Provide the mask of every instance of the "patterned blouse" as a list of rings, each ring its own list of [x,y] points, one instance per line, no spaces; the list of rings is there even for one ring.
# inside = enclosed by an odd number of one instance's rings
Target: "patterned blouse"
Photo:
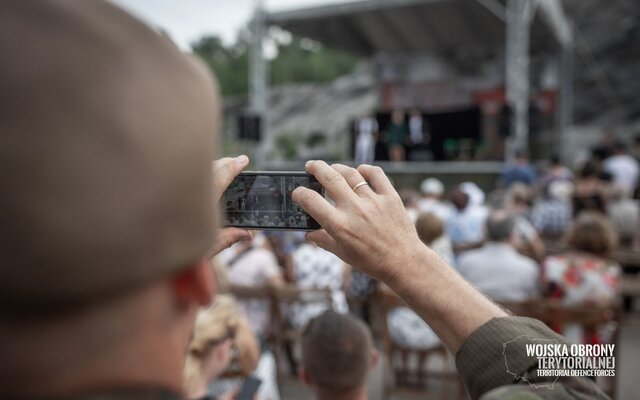
[[[315,289],[331,288],[332,292],[332,305],[335,312],[348,313],[348,307],[343,289],[344,263],[335,255],[309,243],[303,243],[292,253],[294,277],[297,284],[300,288]],[[290,309],[290,318],[292,325],[298,328],[304,327],[309,320],[319,315],[327,309],[326,304],[318,303],[307,303],[303,305],[296,305]]]
[[[544,265],[544,282],[551,287],[550,297],[560,300],[564,305],[576,305],[593,303],[605,305],[614,301],[620,284],[621,268],[617,263],[592,255],[570,253],[547,258]],[[562,333],[566,338],[575,343],[585,343],[589,344],[610,343],[615,323],[611,322],[594,331],[586,331],[578,324],[566,324]]]
[[[544,266],[544,280],[548,283],[552,283],[554,287],[551,297],[559,299],[566,305],[580,304],[586,302],[606,303],[615,299],[616,293],[620,283],[620,266],[614,262],[590,255],[566,254],[548,257]]]

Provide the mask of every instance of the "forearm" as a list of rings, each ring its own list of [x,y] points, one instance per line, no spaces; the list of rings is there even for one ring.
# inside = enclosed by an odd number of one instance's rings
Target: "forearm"
[[[426,246],[421,246],[409,256],[398,259],[405,265],[392,269],[401,271],[394,276],[390,276],[385,279],[386,283],[400,296],[407,302],[409,306],[421,316],[441,339],[448,349],[455,354],[468,336],[478,328],[493,318],[507,316],[505,312],[466,282],[457,272]]]

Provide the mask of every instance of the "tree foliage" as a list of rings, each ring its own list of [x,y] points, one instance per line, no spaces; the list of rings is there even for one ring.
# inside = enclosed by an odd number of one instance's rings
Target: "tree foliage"
[[[219,37],[211,36],[207,36],[202,38],[192,45],[192,49],[194,53],[201,57],[204,62],[214,71],[218,80],[223,96],[232,96],[246,94],[248,91],[248,74],[249,70],[248,61],[248,46],[245,41],[239,40],[234,44],[226,47]]]
[[[270,63],[270,85],[276,85],[287,83],[300,83],[304,82],[315,83],[327,82],[347,73],[351,72],[357,62],[357,58],[343,52],[329,49],[307,39],[294,37],[286,43],[277,43],[277,55]],[[233,45],[225,45],[218,37],[208,36],[202,38],[192,45],[193,52],[201,57],[215,73],[219,81],[223,96],[231,96],[246,95],[248,91],[249,57],[250,47],[245,37],[241,36]]]

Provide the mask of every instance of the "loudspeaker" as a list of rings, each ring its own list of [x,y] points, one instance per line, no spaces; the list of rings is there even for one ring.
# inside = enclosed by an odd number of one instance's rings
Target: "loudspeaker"
[[[253,114],[241,114],[238,119],[238,138],[241,139],[259,142],[261,140],[262,122],[261,117],[257,115]]]

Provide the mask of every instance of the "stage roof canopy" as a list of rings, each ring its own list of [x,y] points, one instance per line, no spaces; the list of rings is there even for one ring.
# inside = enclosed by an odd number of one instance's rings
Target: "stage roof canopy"
[[[361,0],[347,3],[334,4],[290,11],[272,12],[266,15],[267,24],[278,26],[299,36],[311,38],[329,47],[340,49],[368,57],[378,53],[421,53],[430,52],[445,53],[463,48],[503,49],[505,41],[505,25],[506,15],[505,0]],[[538,0],[539,17],[535,19],[531,31],[533,48],[539,41],[546,41],[555,37],[561,42],[566,20],[556,0]]]

